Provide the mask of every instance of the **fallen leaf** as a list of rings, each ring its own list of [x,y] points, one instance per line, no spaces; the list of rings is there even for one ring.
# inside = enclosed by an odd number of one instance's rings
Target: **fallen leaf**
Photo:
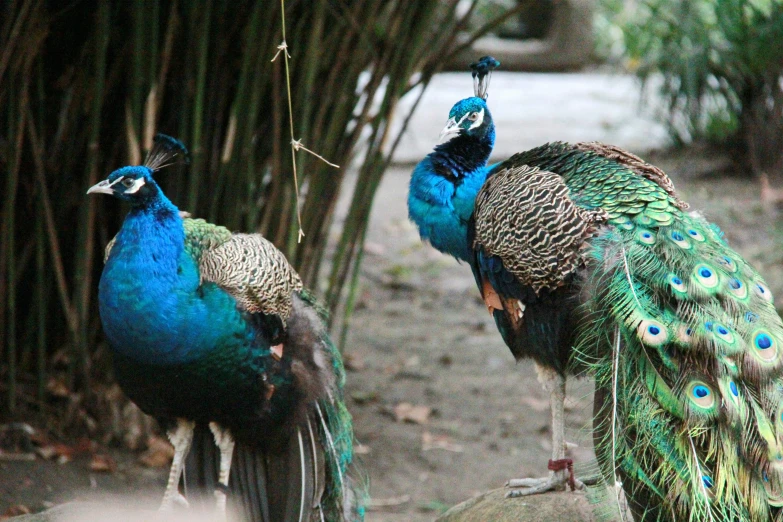
[[[139,458],[139,462],[146,467],[155,468],[163,468],[169,466],[174,454],[174,450],[170,443],[161,437],[151,436],[148,440],[148,448]]]
[[[102,454],[95,454],[92,459],[89,465],[89,469],[96,472],[104,472],[113,473],[116,469],[116,463],[110,456]]]
[[[0,520],[6,520],[17,516],[30,514],[31,510],[27,506],[20,504],[14,505],[8,508],[5,512],[0,515]]]
[[[406,402],[402,402],[395,406],[393,410],[397,422],[409,422],[417,424],[425,424],[427,423],[432,412],[432,408],[420,405],[414,405]]]
[[[464,450],[463,446],[453,442],[449,436],[445,435],[434,435],[427,431],[422,433],[422,451],[426,451],[436,449],[440,449],[452,452],[463,452]]]
[[[373,391],[368,391],[356,390],[351,393],[351,398],[359,405],[375,402],[378,400],[378,396],[377,392]]]
[[[398,506],[409,503],[411,499],[410,495],[401,495],[401,496],[386,498],[382,498],[374,497],[369,500],[367,507],[368,510],[374,510]]]
[[[53,445],[47,445],[40,447],[36,448],[36,452],[39,456],[45,460],[49,460],[58,455]]]
[[[69,397],[70,392],[64,381],[51,377],[47,383],[46,388],[49,393],[54,397],[65,398]]]
[[[550,406],[549,400],[540,399],[532,396],[528,396],[522,398],[521,402],[536,411],[541,412],[548,410]]]
[[[353,453],[359,455],[365,455],[371,453],[371,449],[369,446],[362,444],[356,444],[353,449]]]
[[[343,362],[346,370],[358,372],[364,370],[366,367],[365,363],[362,357],[357,354],[353,353],[348,353],[343,355]]]

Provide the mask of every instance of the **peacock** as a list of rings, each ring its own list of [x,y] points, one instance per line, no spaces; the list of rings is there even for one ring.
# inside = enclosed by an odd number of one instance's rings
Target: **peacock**
[[[409,218],[417,225],[421,238],[439,250],[471,265],[488,308],[505,342],[516,359],[532,358],[540,381],[550,395],[552,422],[552,458],[548,463],[549,477],[542,479],[510,479],[507,484],[513,487],[507,496],[528,495],[564,487],[567,482],[572,488],[583,486],[573,475],[571,459],[565,459],[564,416],[565,382],[571,350],[567,336],[568,326],[562,322],[570,316],[568,308],[550,299],[541,299],[534,303],[528,298],[506,312],[499,301],[504,292],[518,291],[529,294],[521,285],[515,285],[511,273],[503,271],[498,259],[476,259],[473,242],[468,240],[477,197],[488,177],[499,165],[487,165],[495,142],[495,127],[486,101],[491,71],[501,64],[489,55],[472,64],[475,96],[460,101],[452,107],[447,123],[440,135],[442,142],[415,167],[411,177],[408,200]],[[527,328],[537,332],[518,331],[515,326],[527,306]],[[488,263],[490,277],[479,276],[480,261]],[[550,321],[549,315],[556,315],[558,320]]]
[[[783,323],[774,306],[771,291],[760,275],[726,241],[721,231],[680,199],[664,171],[617,147],[598,143],[548,143],[488,168],[486,147],[472,146],[493,133],[485,98],[479,93],[454,105],[446,129],[455,137],[429,155],[447,155],[452,165],[474,165],[473,170],[425,170],[418,165],[411,180],[410,213],[423,235],[439,227],[461,227],[466,244],[432,243],[452,255],[466,252],[482,296],[505,341],[517,357],[532,357],[557,392],[566,373],[585,373],[596,379],[593,443],[607,484],[621,484],[636,521],[783,521]],[[484,178],[467,221],[457,218],[451,198],[469,178]],[[535,493],[557,484],[563,479],[555,476],[544,482],[522,481]],[[419,178],[427,178],[433,190],[422,200]],[[563,448],[553,427],[554,453]]]
[[[217,516],[226,519],[226,504],[245,521],[363,520],[361,488],[353,485],[349,469],[352,459],[352,424],[343,399],[344,369],[338,352],[325,331],[323,311],[281,252],[259,234],[236,234],[223,227],[186,216],[164,194],[154,179],[155,172],[188,153],[181,141],[160,134],[143,165],[122,167],[86,192],[108,194],[130,204],[130,210],[114,240],[107,246],[105,264],[99,285],[99,308],[103,329],[112,351],[115,376],[127,396],[166,429],[175,452],[160,510],[165,512],[213,494]]]

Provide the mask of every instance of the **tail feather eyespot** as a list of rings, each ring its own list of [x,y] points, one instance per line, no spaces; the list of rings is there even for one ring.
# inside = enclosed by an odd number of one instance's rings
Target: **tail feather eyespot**
[[[669,235],[669,237],[673,243],[683,249],[692,249],[692,244],[680,231],[674,230]]]
[[[697,264],[693,272],[692,279],[704,288],[710,290],[714,290],[719,285],[719,279],[717,271],[711,266],[705,263]]]
[[[639,242],[646,245],[653,245],[656,241],[654,233],[648,229],[641,228],[637,231],[636,236]]]
[[[714,420],[719,412],[720,401],[715,388],[703,380],[691,380],[685,387],[683,391],[684,399],[693,420],[710,421]]]
[[[751,355],[765,363],[771,363],[777,361],[779,352],[778,343],[774,335],[766,329],[760,328],[751,333],[752,345]]]
[[[668,332],[666,327],[661,323],[657,321],[648,319],[640,321],[637,327],[637,334],[641,342],[649,346],[660,346],[668,341]]]
[[[689,235],[688,236],[695,240],[700,242],[704,242],[705,238],[702,233],[694,228],[690,228],[685,232]]]
[[[768,302],[772,302],[773,298],[772,294],[769,288],[761,281],[757,281],[754,286],[754,293],[760,297],[764,300]]]
[[[739,299],[743,299],[747,298],[748,294],[748,288],[746,284],[740,279],[735,277],[728,280],[727,285],[728,285],[730,294]]]
[[[717,262],[727,271],[732,273],[737,272],[738,268],[737,263],[733,259],[726,255],[717,257]]]
[[[667,275],[667,280],[674,294],[678,296],[683,296],[687,295],[687,290],[684,281],[677,274],[671,273]]]

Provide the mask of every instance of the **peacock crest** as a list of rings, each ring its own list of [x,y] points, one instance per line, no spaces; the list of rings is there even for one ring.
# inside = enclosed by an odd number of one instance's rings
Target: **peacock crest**
[[[153,137],[153,146],[149,151],[144,161],[143,165],[152,171],[156,171],[179,162],[186,164],[190,164],[190,155],[188,149],[180,140],[164,134],[158,133]]]
[[[500,66],[500,62],[491,56],[485,56],[480,58],[477,62],[471,63],[470,66],[474,83],[474,95],[482,99],[486,100],[488,96],[488,89],[491,78],[492,70]]]

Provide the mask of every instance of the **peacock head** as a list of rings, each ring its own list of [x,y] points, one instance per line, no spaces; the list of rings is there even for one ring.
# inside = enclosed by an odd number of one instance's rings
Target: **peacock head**
[[[184,163],[189,163],[189,155],[186,147],[179,140],[163,134],[157,134],[154,139],[154,144],[147,156],[143,166],[128,166],[115,170],[104,180],[91,187],[86,194],[102,193],[111,195],[136,206],[143,206],[148,204],[160,195],[161,191],[153,177],[154,172],[173,163],[171,160],[180,157]]]
[[[491,114],[485,100],[475,96],[458,101],[451,109],[447,123],[440,135],[440,140],[449,139],[461,135],[474,137],[479,139],[494,135],[494,125]]]
[[[104,180],[91,187],[86,194],[93,194],[97,193],[108,194],[134,205],[144,205],[159,195],[160,190],[152,176],[152,170],[145,166],[127,166],[114,171]]]

